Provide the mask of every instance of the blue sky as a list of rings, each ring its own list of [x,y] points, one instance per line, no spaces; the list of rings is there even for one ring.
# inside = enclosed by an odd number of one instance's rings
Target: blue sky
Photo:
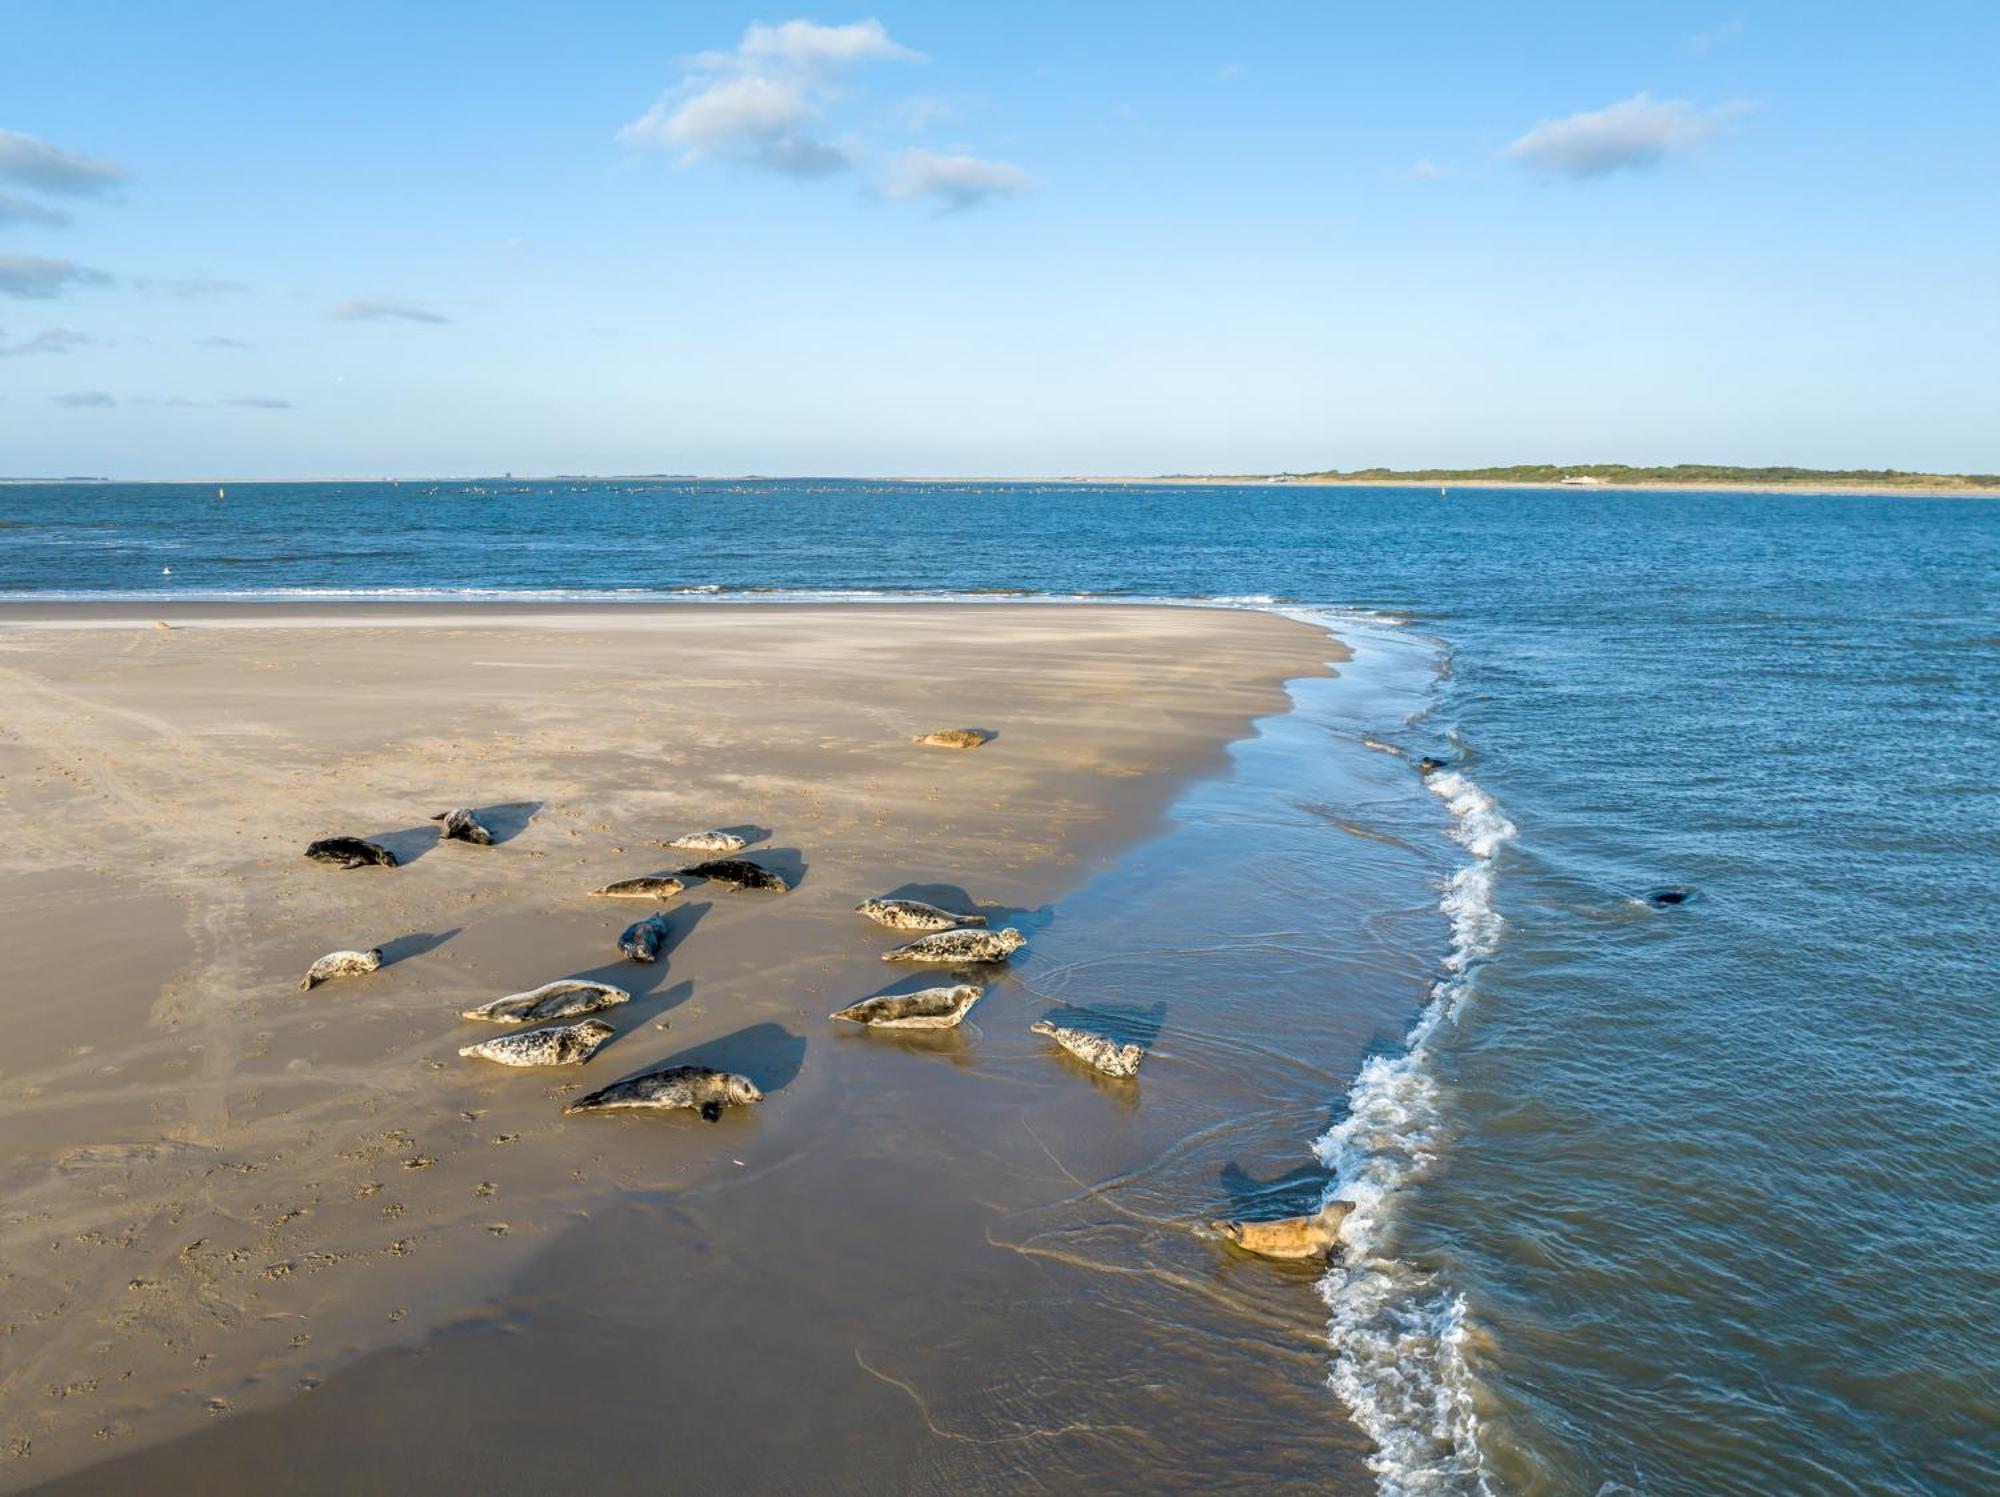
[[[950,474],[1148,473],[1595,459],[1999,469],[2000,7],[1981,4],[1601,4],[888,5],[804,11],[716,4],[138,5],[10,0],[0,24],[0,473],[250,477],[579,472]]]

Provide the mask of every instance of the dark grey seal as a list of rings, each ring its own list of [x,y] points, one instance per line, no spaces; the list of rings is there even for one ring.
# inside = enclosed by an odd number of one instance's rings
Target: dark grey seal
[[[565,1115],[598,1110],[623,1109],[695,1110],[706,1121],[715,1122],[726,1105],[749,1105],[762,1100],[763,1093],[747,1078],[698,1065],[681,1065],[648,1071],[592,1093],[562,1107]]]
[[[1442,760],[1431,756],[1426,756],[1419,759],[1417,766],[1420,775],[1427,777],[1432,774],[1450,767],[1449,761]]]
[[[662,944],[670,929],[664,916],[656,913],[631,925],[618,938],[620,952],[635,962],[650,963],[657,961]]]
[[[304,854],[310,859],[348,869],[371,865],[394,867],[400,865],[397,856],[385,846],[363,838],[342,836],[314,840]]]
[[[477,845],[492,845],[495,837],[471,809],[456,809],[434,815],[430,819],[444,824],[440,834],[441,840],[458,840]]]
[[[1697,892],[1694,888],[1685,886],[1658,888],[1644,895],[1645,902],[1657,908],[1665,908],[1679,906],[1692,900]]]
[[[741,889],[777,892],[788,892],[790,886],[781,876],[759,864],[746,859],[723,858],[708,861],[680,870],[683,874],[700,877]]]

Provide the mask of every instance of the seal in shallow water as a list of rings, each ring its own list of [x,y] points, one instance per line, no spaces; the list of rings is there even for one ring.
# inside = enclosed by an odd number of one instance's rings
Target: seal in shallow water
[[[586,1019],[582,1023],[514,1032],[461,1048],[458,1052],[461,1057],[484,1058],[504,1065],[524,1067],[577,1064],[585,1061],[616,1032],[613,1026],[600,1020]]]
[[[726,1105],[748,1105],[762,1100],[763,1093],[747,1078],[698,1065],[681,1065],[653,1070],[603,1088],[562,1107],[565,1115],[597,1110],[640,1108],[665,1110],[684,1109],[697,1111],[706,1121],[715,1122]]]
[[[313,841],[306,850],[305,857],[348,869],[371,865],[394,867],[400,865],[397,856],[385,846],[364,838],[337,836]]]
[[[1655,889],[1644,896],[1645,902],[1657,908],[1664,908],[1678,906],[1688,902],[1694,898],[1696,891],[1690,887],[1681,886]]]
[[[744,859],[725,858],[707,861],[681,870],[683,874],[700,877],[741,889],[777,892],[787,892],[790,886],[781,876],[754,862]]]
[[[970,728],[954,728],[937,730],[917,736],[914,741],[921,745],[960,749],[972,749],[984,745],[993,735],[982,730]]]
[[[1339,1225],[1354,1208],[1351,1202],[1331,1199],[1318,1211],[1309,1215],[1272,1221],[1252,1222],[1211,1221],[1209,1226],[1246,1251],[1269,1258],[1293,1261],[1322,1260],[1330,1256],[1337,1245]]]
[[[683,891],[686,886],[677,878],[661,875],[652,875],[619,880],[590,892],[595,896],[621,898],[643,898],[666,899]]]
[[[1010,927],[997,932],[973,929],[953,929],[926,935],[883,954],[883,961],[907,961],[939,964],[1005,961],[1028,943],[1019,931]]]
[[[936,1029],[956,1027],[985,991],[977,985],[958,985],[902,994],[882,995],[861,1001],[833,1013],[830,1018],[878,1028],[901,1029]]]
[[[552,982],[526,992],[510,995],[459,1013],[463,1019],[510,1024],[527,1024],[584,1015],[629,1002],[630,994],[624,990],[607,984],[579,979],[569,979]]]
[[[856,911],[886,927],[930,932],[947,930],[962,926],[984,927],[987,923],[986,916],[975,914],[956,914],[921,901],[880,897],[866,900],[856,907]]]
[[[1427,777],[1436,772],[1449,768],[1449,762],[1430,756],[1425,756],[1419,759],[1417,766],[1420,775]]]
[[[300,990],[309,990],[320,982],[338,978],[364,975],[378,971],[382,964],[382,953],[379,948],[365,951],[345,950],[325,954],[314,961],[300,983]]]
[[[1047,1020],[1038,1020],[1030,1026],[1032,1032],[1051,1038],[1067,1052],[1106,1075],[1122,1079],[1135,1078],[1144,1054],[1142,1048],[1134,1043],[1119,1043],[1109,1038],[1053,1023]]]
[[[723,830],[710,830],[702,832],[686,834],[666,843],[667,847],[680,850],[732,854],[748,845],[743,837]]]
[[[650,963],[657,961],[662,943],[669,932],[669,926],[664,915],[655,913],[629,926],[618,938],[620,952],[635,962]]]
[[[478,845],[490,845],[495,841],[492,834],[471,809],[456,809],[443,813],[438,813],[428,819],[444,823],[440,836],[441,840],[459,840]]]

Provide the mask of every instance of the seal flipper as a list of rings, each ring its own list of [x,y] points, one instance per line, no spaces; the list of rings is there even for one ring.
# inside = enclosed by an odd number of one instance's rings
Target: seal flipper
[[[719,1102],[711,1100],[701,1104],[699,1111],[700,1116],[706,1121],[712,1123],[718,1121],[721,1115],[722,1107]]]

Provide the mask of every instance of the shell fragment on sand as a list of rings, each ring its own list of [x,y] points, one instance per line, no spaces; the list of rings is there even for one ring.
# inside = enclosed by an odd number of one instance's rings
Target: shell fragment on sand
[[[567,979],[552,982],[526,992],[510,995],[461,1012],[460,1017],[469,1020],[511,1024],[529,1024],[590,1014],[630,1001],[630,993],[611,985],[580,979]]]
[[[429,819],[444,823],[440,833],[440,840],[457,840],[476,845],[492,845],[495,839],[473,810],[461,808],[433,815]]]
[[[747,845],[746,839],[734,833],[717,829],[683,835],[666,843],[667,847],[679,850],[727,854],[739,851]]]
[[[1028,944],[1019,931],[1010,927],[997,932],[977,929],[954,929],[929,934],[884,953],[882,960],[942,964],[1003,962]]]
[[[646,963],[656,962],[669,930],[668,922],[663,915],[655,913],[629,926],[618,938],[618,948],[631,961]]]
[[[384,956],[379,948],[364,951],[346,950],[332,952],[315,959],[300,983],[300,990],[309,990],[322,981],[364,975],[380,970]]]
[[[987,923],[986,916],[977,914],[957,914],[921,901],[886,897],[866,899],[855,911],[888,928],[929,932],[942,931],[964,926],[984,927]]]
[[[833,1013],[830,1017],[876,1028],[895,1029],[938,1029],[956,1027],[985,991],[975,984],[928,989],[918,992],[882,995],[861,1001]]]
[[[400,864],[397,856],[385,846],[364,838],[345,836],[338,836],[315,840],[305,851],[306,858],[347,869],[375,865],[394,868]]]
[[[662,875],[647,875],[616,881],[591,891],[595,897],[667,899],[682,892],[686,886],[679,878]]]
[[[751,1104],[762,1100],[763,1094],[748,1078],[698,1065],[680,1065],[652,1070],[613,1084],[563,1106],[564,1115],[615,1109],[695,1110],[707,1121],[716,1122],[725,1106]]]
[[[1121,1043],[1106,1037],[1069,1027],[1057,1025],[1047,1020],[1038,1020],[1030,1026],[1032,1032],[1051,1038],[1064,1050],[1105,1075],[1123,1079],[1136,1077],[1144,1055],[1143,1049],[1135,1043]]]
[[[1326,1202],[1319,1211],[1305,1216],[1269,1221],[1211,1221],[1210,1227],[1246,1251],[1263,1257],[1291,1261],[1322,1261],[1329,1257],[1338,1245],[1340,1224],[1354,1208],[1351,1202],[1334,1200]]]
[[[681,870],[684,875],[699,877],[741,889],[772,892],[788,892],[790,886],[782,876],[750,860],[725,858],[707,861]]]
[[[916,736],[914,742],[920,745],[964,750],[980,747],[989,741],[994,735],[987,731],[973,728],[951,728],[936,730]]]
[[[586,1019],[579,1023],[513,1032],[460,1048],[460,1057],[480,1058],[511,1066],[522,1067],[579,1064],[588,1060],[597,1049],[616,1032],[612,1025],[596,1019]]]

